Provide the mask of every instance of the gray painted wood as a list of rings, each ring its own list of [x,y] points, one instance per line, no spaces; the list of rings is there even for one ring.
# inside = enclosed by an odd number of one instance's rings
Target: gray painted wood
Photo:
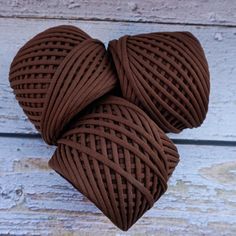
[[[39,139],[0,138],[0,234],[30,234],[45,235],[49,234],[60,235],[92,235],[99,233],[105,235],[124,235],[121,231],[114,227],[101,212],[66,181],[48,167],[47,162],[55,149],[46,145]],[[125,235],[172,235],[199,235],[235,235],[236,229],[236,155],[236,147],[227,147],[180,145],[178,147],[182,160],[171,178],[168,190],[152,209],[145,214]]]
[[[73,24],[83,29],[94,37],[101,39],[106,43],[110,40],[125,34],[135,34],[144,32],[161,31],[190,31],[198,37],[204,47],[209,63],[211,75],[211,90],[209,111],[206,119],[202,127],[195,129],[185,131],[177,135],[171,135],[172,138],[214,140],[236,140],[236,127],[235,123],[236,117],[236,98],[235,94],[236,88],[236,82],[235,78],[236,70],[236,28],[225,27],[191,26],[155,24],[106,22],[82,21],[56,20],[48,20],[0,19],[0,35],[0,43],[1,47],[0,54],[0,94],[1,98],[0,103],[0,132],[17,133],[35,133],[36,131],[27,119],[18,105],[9,87],[8,76],[9,66],[18,49],[28,40],[37,33],[51,26],[62,24]]]
[[[68,19],[79,19],[123,21],[148,22],[163,23],[201,24],[220,25],[236,25],[236,5],[235,0],[223,0],[219,1],[211,0],[206,1],[204,0],[198,1],[200,0],[167,0],[169,1],[161,0],[156,1],[154,0],[134,0],[130,1],[120,0],[114,0],[110,1],[102,0],[83,1],[75,0],[66,1],[54,0],[47,1],[47,0],[34,1],[30,0],[9,0],[11,1],[0,0],[0,16],[10,17],[14,16],[19,17],[55,18]]]

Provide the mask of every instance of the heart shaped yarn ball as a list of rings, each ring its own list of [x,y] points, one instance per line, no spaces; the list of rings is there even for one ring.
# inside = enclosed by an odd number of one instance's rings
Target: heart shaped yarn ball
[[[83,194],[87,197],[116,225],[123,230],[128,230],[161,196],[167,190],[167,182],[179,160],[178,152],[175,146],[158,126],[140,109],[136,106],[121,98],[110,96],[98,102],[85,113],[62,137],[58,142],[58,146],[54,154],[49,163],[52,168],[69,181]]]
[[[150,116],[158,125],[162,129],[166,132],[173,132],[177,133],[186,128],[191,128],[200,126],[205,119],[208,108],[210,86],[208,66],[203,50],[199,42],[191,33],[185,32],[163,32],[121,37],[119,40],[114,40],[109,43],[109,50],[112,55],[117,72],[123,97],[134,103],[146,111]]]
[[[40,132],[44,140],[49,144],[55,144],[63,129],[70,120],[80,111],[93,101],[114,88],[116,79],[110,65],[104,45],[100,41],[93,39],[80,29],[73,26],[59,26],[48,29],[37,35],[25,44],[19,51],[15,57],[11,65],[9,77],[10,82],[19,103],[30,120]]]

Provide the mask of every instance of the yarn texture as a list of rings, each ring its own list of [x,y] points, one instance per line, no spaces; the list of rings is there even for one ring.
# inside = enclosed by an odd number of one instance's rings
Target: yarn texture
[[[63,176],[68,180],[82,193],[86,196],[116,225],[123,230],[128,230],[161,196],[167,190],[167,182],[179,160],[178,152],[175,146],[158,126],[141,110],[136,106],[121,98],[115,97],[108,97],[95,105],[68,130],[58,142],[58,146],[49,164],[52,168]]]
[[[11,64],[9,75],[10,84],[20,105],[29,119],[41,134],[46,143],[56,145],[56,150],[49,162],[50,167],[66,179],[78,190],[89,199],[119,228],[126,231],[164,194],[167,189],[168,182],[179,161],[179,155],[176,147],[164,132],[173,132],[177,133],[186,128],[191,128],[200,126],[205,118],[208,108],[210,86],[208,66],[203,50],[199,42],[190,32],[174,32],[142,34],[133,36],[124,36],[117,40],[109,41],[108,51],[102,42],[92,38],[78,27],[62,25],[45,30],[34,37],[19,50]],[[118,96],[114,96],[118,91],[122,92]]]
[[[186,128],[191,128],[200,126],[204,120],[208,109],[210,84],[208,66],[203,50],[198,40],[190,32],[165,32],[161,33],[155,33],[143,34],[132,36],[123,36],[118,40],[114,40],[109,43],[109,50],[112,56],[117,72],[123,97],[142,108],[159,126],[163,131],[177,133]]]
[[[9,78],[11,86],[16,94],[16,98],[28,117],[42,135],[43,139],[49,144],[56,144],[56,140],[60,135],[62,130],[65,126],[73,117],[90,103],[109,91],[115,87],[116,77],[111,68],[104,45],[100,41],[93,39],[83,31],[73,26],[58,26],[46,30],[33,38],[24,45],[19,51],[15,57],[11,65]]]

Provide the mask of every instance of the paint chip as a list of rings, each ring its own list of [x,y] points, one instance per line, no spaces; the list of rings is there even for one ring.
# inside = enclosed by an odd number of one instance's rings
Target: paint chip
[[[214,39],[218,41],[223,41],[223,37],[222,33],[218,32],[216,33],[215,34]]]

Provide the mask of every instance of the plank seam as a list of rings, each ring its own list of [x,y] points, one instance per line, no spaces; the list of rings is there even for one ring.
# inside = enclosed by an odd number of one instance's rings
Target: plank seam
[[[234,146],[232,147],[236,146],[236,141],[217,140],[212,140],[194,139],[177,139],[173,138],[171,139],[175,144],[188,145],[213,146]],[[26,133],[0,133],[0,138],[12,138],[31,139],[41,139],[41,135],[38,133],[24,134]]]
[[[46,17],[30,16],[23,15],[21,16],[18,15],[6,16],[0,14],[0,19],[20,19],[45,20],[59,20],[64,21],[68,20],[73,21],[82,21],[101,22],[105,22],[124,23],[142,23],[153,24],[172,25],[192,26],[211,27],[233,28],[236,28],[236,25],[232,24],[224,25],[217,23],[216,24],[212,23],[213,24],[205,23],[206,24],[200,23],[192,23],[172,22],[153,21],[141,20],[136,20],[138,21],[132,20],[120,20],[109,18],[104,19],[94,18],[89,18],[71,17],[67,18],[63,17],[52,17],[44,16]]]

